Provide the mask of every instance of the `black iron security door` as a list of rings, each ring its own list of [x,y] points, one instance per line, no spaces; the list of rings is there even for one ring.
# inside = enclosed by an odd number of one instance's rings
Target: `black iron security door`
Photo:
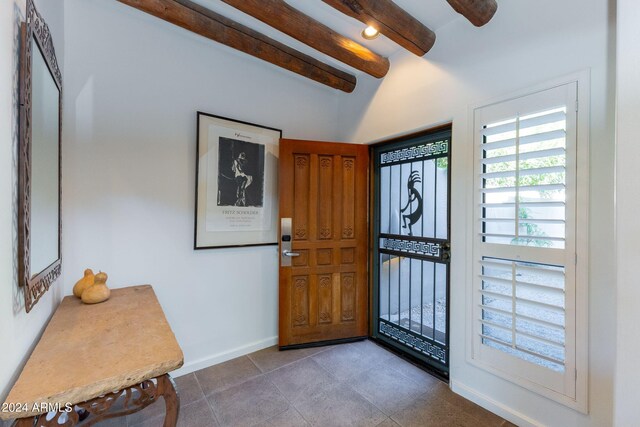
[[[451,128],[443,131],[416,135],[377,146],[373,148],[374,168],[374,243],[373,337],[418,359],[448,378],[449,366],[449,272],[450,250],[450,197],[449,193]]]

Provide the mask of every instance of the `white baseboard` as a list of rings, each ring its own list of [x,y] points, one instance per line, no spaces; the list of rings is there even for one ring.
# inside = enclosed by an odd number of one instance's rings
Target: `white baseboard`
[[[275,345],[278,341],[278,336],[268,338],[258,341],[220,353],[211,355],[197,360],[187,362],[179,369],[170,373],[173,378],[181,376],[191,373],[195,371],[215,365],[259,350]]]
[[[450,385],[452,391],[513,423],[520,427],[544,427],[544,424],[541,423],[499,402],[498,402],[483,394],[457,381],[451,380]]]

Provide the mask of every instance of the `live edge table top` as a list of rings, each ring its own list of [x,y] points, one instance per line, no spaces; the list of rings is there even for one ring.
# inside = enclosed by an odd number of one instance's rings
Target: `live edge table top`
[[[150,284],[112,290],[110,300],[99,304],[85,305],[77,298],[70,296],[64,298],[46,328],[44,333],[7,398],[6,403],[21,405],[19,412],[0,412],[0,419],[22,418],[46,412],[32,409],[37,405],[47,404],[64,406],[68,403],[75,404],[140,383],[145,380],[157,377],[181,367],[183,363],[183,354],[170,327],[154,292]]]

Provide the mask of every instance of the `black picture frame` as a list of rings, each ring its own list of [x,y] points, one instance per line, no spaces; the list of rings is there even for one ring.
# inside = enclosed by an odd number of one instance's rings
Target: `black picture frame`
[[[282,130],[262,125],[197,111],[197,124],[194,229],[194,250],[263,246],[277,245],[278,194],[277,183],[279,141],[282,137]]]

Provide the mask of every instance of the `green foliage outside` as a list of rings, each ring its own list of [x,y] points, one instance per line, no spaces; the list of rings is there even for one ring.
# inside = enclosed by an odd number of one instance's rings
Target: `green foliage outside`
[[[565,166],[565,155],[560,155],[528,159],[521,159],[519,163],[521,175],[518,179],[518,187],[561,184],[565,184],[565,172],[534,174],[527,175],[525,170],[558,166]],[[543,238],[547,235],[535,222],[519,221],[520,233],[526,236],[512,239],[511,243],[526,246],[548,247],[552,245],[551,241]],[[489,188],[516,187],[516,177],[500,177],[486,180],[486,186]],[[510,161],[486,165],[486,172],[515,171],[515,161]],[[537,151],[559,147],[558,142],[547,141],[530,145],[529,150]],[[505,156],[515,154],[515,147],[492,150],[491,157]],[[541,199],[550,199],[559,190],[537,190]],[[531,217],[531,209],[520,207],[518,214],[519,220],[525,220]],[[518,195],[518,203],[527,202],[522,197]]]

